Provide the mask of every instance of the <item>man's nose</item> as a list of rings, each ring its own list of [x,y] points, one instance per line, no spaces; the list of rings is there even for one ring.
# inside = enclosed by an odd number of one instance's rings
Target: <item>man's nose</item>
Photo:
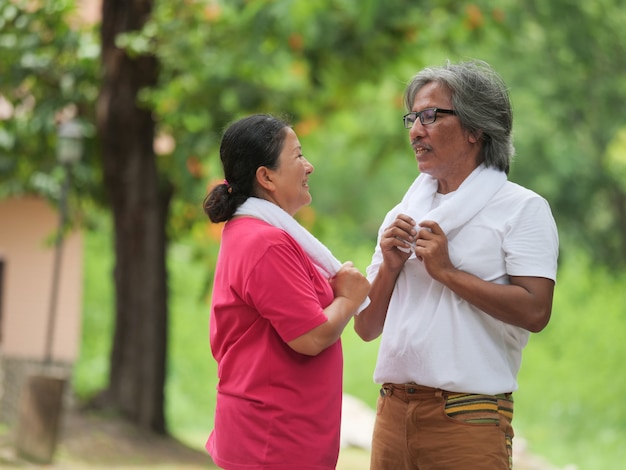
[[[411,142],[412,141],[416,139],[416,138],[424,135],[425,126],[424,126],[418,118],[414,122],[409,130],[409,134]]]

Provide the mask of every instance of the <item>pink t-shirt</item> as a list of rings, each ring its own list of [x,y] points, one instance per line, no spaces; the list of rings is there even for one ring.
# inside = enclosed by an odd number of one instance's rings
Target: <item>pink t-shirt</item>
[[[328,282],[317,270],[301,247],[285,232],[258,219],[242,217],[230,221],[225,225],[215,274],[210,323],[210,337],[212,352],[218,363],[219,379],[214,429],[207,442],[206,448],[217,465],[234,470],[242,469],[323,470],[334,469],[338,458],[343,364],[340,340],[316,356],[306,356],[293,351],[287,343],[328,320],[322,310],[334,300],[333,292]]]

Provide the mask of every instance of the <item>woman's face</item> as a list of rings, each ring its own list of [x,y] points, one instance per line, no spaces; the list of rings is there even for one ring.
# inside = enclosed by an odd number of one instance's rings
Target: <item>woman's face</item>
[[[314,167],[309,163],[303,155],[301,146],[296,134],[291,128],[285,128],[286,135],[281,153],[278,160],[278,167],[274,170],[268,169],[268,176],[273,184],[269,194],[271,200],[292,216],[303,206],[310,204],[312,198],[309,191],[308,178],[310,174],[314,171]]]

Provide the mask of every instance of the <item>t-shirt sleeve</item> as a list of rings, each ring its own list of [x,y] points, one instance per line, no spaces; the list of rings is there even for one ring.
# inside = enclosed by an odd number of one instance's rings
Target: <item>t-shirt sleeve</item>
[[[548,204],[546,200],[540,197],[533,197],[527,201],[511,221],[508,227],[503,246],[506,256],[506,267],[508,275],[517,276],[526,276],[543,277],[556,280],[559,244],[557,227]]]
[[[269,321],[283,341],[289,342],[325,322],[327,318],[323,311],[320,296],[328,296],[328,292],[316,292],[315,275],[315,269],[304,253],[291,244],[285,243],[279,243],[269,247],[252,270],[245,287],[245,293],[247,300],[259,313],[263,317]],[[332,290],[330,290],[330,300],[332,301]],[[323,285],[319,285],[318,289],[323,289]]]

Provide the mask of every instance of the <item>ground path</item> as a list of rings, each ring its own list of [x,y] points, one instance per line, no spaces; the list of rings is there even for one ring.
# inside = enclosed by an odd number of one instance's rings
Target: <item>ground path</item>
[[[65,414],[61,427],[60,437],[54,463],[46,466],[34,465],[17,458],[13,449],[13,443],[9,433],[0,433],[0,469],[22,468],[26,469],[83,470],[112,469],[127,470],[145,470],[149,469],[166,470],[197,470],[214,468],[208,456],[203,451],[190,448],[173,439],[149,433],[139,431],[133,426],[121,420],[92,413],[70,411]],[[342,449],[337,470],[368,470],[368,452],[362,449],[349,448]],[[540,459],[525,453],[522,440],[520,450],[516,452],[515,470],[557,470]]]

